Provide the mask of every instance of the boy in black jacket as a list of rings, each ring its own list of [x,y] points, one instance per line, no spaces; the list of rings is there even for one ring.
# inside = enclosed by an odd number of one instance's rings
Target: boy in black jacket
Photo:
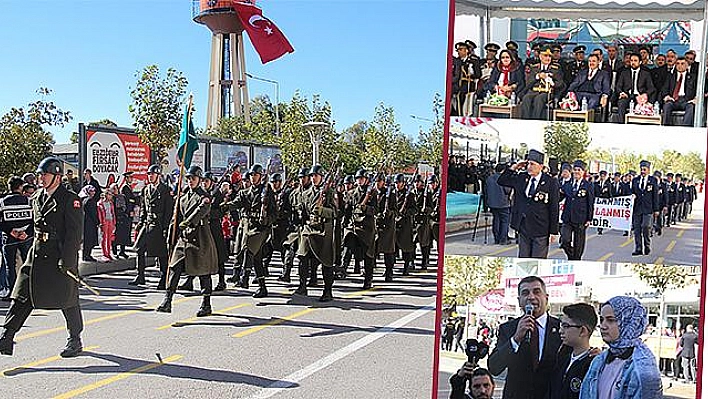
[[[591,305],[583,303],[564,306],[560,326],[560,333],[563,344],[559,351],[554,374],[551,380],[550,395],[552,399],[579,399],[580,388],[594,355],[589,344],[590,338],[597,325],[597,313]]]

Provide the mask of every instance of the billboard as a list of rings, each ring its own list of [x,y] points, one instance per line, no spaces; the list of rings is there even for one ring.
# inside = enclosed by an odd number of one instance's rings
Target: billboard
[[[134,172],[134,184],[141,184],[145,179],[145,175],[150,162],[150,148],[141,142],[137,135],[128,130],[107,129],[90,126],[85,129],[85,168],[91,169],[93,176],[103,188],[113,183],[123,184],[123,176],[124,172]],[[138,190],[139,187],[132,187]]]
[[[216,175],[222,175],[228,170],[236,168],[242,175],[246,173],[250,165],[250,147],[246,145],[239,145],[227,143],[210,143],[210,170]]]
[[[253,163],[261,164],[267,171],[269,175],[273,173],[281,173],[285,180],[285,175],[284,166],[282,162],[281,152],[278,147],[253,147]]]

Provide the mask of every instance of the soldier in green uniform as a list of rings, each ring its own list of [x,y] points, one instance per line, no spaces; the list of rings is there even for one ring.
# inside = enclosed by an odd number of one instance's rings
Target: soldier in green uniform
[[[415,178],[415,186],[412,192],[414,196],[417,211],[414,217],[414,239],[420,247],[422,259],[421,266],[421,270],[427,270],[429,265],[430,251],[432,243],[432,235],[430,222],[430,218],[432,211],[432,196],[423,177],[418,174]]]
[[[177,219],[172,222],[178,224],[176,243],[171,255],[169,282],[164,300],[155,311],[159,312],[170,313],[172,309],[172,299],[178,285],[180,277],[183,273],[189,276],[195,276],[199,278],[203,301],[196,315],[198,317],[209,316],[212,312],[210,298],[212,291],[211,275],[218,273],[218,257],[216,248],[209,224],[211,205],[211,195],[205,191],[200,184],[203,176],[200,166],[192,165],[186,174],[188,186],[179,198]],[[172,234],[172,226],[169,233]]]
[[[266,297],[268,293],[265,282],[266,274],[263,259],[263,251],[264,245],[272,233],[272,225],[274,220],[276,208],[275,197],[271,189],[263,180],[264,168],[259,164],[254,164],[250,170],[250,187],[240,192],[230,204],[241,210],[242,236],[239,241],[241,246],[238,250],[243,254],[243,272],[241,280],[241,288],[248,288],[248,280],[250,276],[251,270],[255,269],[259,288],[252,296],[256,298]]]
[[[375,223],[376,203],[376,187],[370,184],[365,169],[359,169],[355,174],[356,186],[349,193],[342,211],[346,216],[348,222],[344,227],[344,247],[347,254],[352,254],[357,261],[364,261],[364,281],[363,288],[368,289],[372,287],[376,251],[375,244],[376,227]]]
[[[267,250],[264,254],[264,269],[268,270],[274,251],[278,251],[283,265],[285,264],[285,248],[284,243],[287,237],[289,227],[290,215],[292,212],[290,201],[290,189],[283,185],[282,173],[273,173],[270,178],[270,188],[275,200],[275,210],[274,221],[272,227],[272,233],[269,242],[267,246]]]
[[[27,260],[21,267],[11,295],[12,302],[7,312],[0,340],[0,354],[13,355],[14,335],[24,324],[33,309],[61,309],[65,318],[69,335],[67,345],[59,355],[63,357],[76,357],[82,350],[81,335],[83,324],[79,302],[78,283],[71,275],[78,276],[78,256],[83,228],[83,211],[78,196],[62,185],[62,163],[58,158],[49,157],[41,161],[36,172],[43,187],[32,196],[32,208],[35,232],[32,246],[28,254]]]
[[[234,264],[233,275],[226,281],[234,283],[235,287],[240,287],[248,289],[248,279],[244,280],[242,279],[244,259],[241,242],[243,237],[243,228],[244,226],[242,210],[230,203],[224,205],[226,210],[237,216],[236,218],[237,224],[236,231],[234,235],[234,242],[233,247],[236,253],[236,256]],[[237,198],[239,194],[250,187],[250,171],[247,171],[241,181],[234,186],[234,192],[233,197]]]
[[[313,165],[309,173],[312,181],[311,187],[302,193],[301,210],[304,216],[304,223],[297,253],[301,262],[310,270],[321,262],[325,287],[319,301],[326,302],[333,300],[332,289],[334,278],[334,220],[336,213],[336,208],[334,200],[334,192],[331,186],[331,175],[325,179],[325,169],[320,165]],[[299,288],[295,291],[295,295],[307,295],[306,276],[301,275]]]
[[[137,227],[138,235],[135,246],[137,250],[137,262],[138,276],[128,285],[145,285],[145,278],[146,256],[157,257],[161,273],[158,289],[165,289],[166,279],[166,271],[168,263],[167,234],[172,216],[174,201],[169,188],[161,179],[161,170],[160,165],[154,164],[149,167],[147,174],[147,183],[142,190],[143,208],[140,217],[140,222]]]
[[[396,200],[392,184],[387,184],[385,173],[378,173],[375,178],[376,182],[376,198],[377,202],[376,207],[376,225],[377,229],[376,244],[376,250],[377,254],[383,254],[384,258],[385,269],[384,278],[387,283],[393,281],[393,269],[395,264],[396,242],[396,223],[395,219],[396,209]]]
[[[294,265],[295,256],[299,246],[299,242],[304,222],[303,221],[302,194],[309,189],[311,185],[308,167],[300,168],[298,175],[299,185],[289,193],[289,202],[291,207],[290,220],[287,235],[284,243],[285,251],[284,272],[282,276],[278,278],[281,281],[290,283],[291,279],[291,271]],[[303,262],[299,262],[298,271],[300,278],[307,277],[309,271]]]
[[[541,63],[530,65],[527,69],[527,74],[526,85],[527,91],[523,98],[521,106],[521,114],[523,119],[536,119],[540,120],[545,119],[548,104],[563,93],[565,87],[560,66],[551,62],[551,50],[547,46],[540,54]]]
[[[432,238],[438,246],[437,254],[441,253],[440,252],[439,244],[440,245],[439,237],[440,223],[440,210],[441,202],[440,204],[441,191],[437,175],[434,174],[428,177],[427,182],[431,193],[432,203],[432,210],[429,221],[430,221]]]
[[[414,196],[409,187],[406,186],[405,176],[399,173],[395,177],[394,181],[396,186],[394,192],[396,207],[396,246],[402,252],[404,261],[403,274],[405,276],[409,275],[410,271],[414,269],[413,262],[413,258],[415,250],[414,233],[414,217],[417,212]]]

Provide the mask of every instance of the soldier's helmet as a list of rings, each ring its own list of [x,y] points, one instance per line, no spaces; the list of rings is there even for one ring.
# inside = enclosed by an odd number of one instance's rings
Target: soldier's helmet
[[[396,174],[394,179],[395,183],[400,183],[405,182],[405,178],[404,174],[400,173],[399,173],[397,174]]]
[[[414,182],[417,183],[425,183],[424,177],[421,175],[418,174],[414,176]]]
[[[430,184],[436,183],[437,185],[438,181],[439,183],[437,175],[433,174],[429,176],[427,180],[427,183]]]
[[[354,184],[355,181],[354,176],[350,175],[347,175],[344,180],[344,183],[347,184]]]
[[[216,182],[217,179],[216,178],[213,173],[214,172],[208,171],[206,172],[205,172],[203,177],[206,179],[213,181],[211,182]]]
[[[250,171],[247,171],[244,176],[245,181],[246,180],[250,179],[250,178],[252,174]]]
[[[318,164],[316,164],[312,166],[308,174],[310,175],[314,175],[316,174],[322,176],[326,175],[325,174],[325,171],[324,167]]]
[[[384,181],[386,180],[386,176],[385,173],[381,172],[379,172],[375,174],[375,180],[378,181]]]
[[[300,178],[305,177],[309,175],[309,168],[305,167],[304,167],[299,170],[298,175],[297,177]]]
[[[161,166],[158,164],[153,164],[149,166],[147,173],[150,174],[161,174]]]
[[[263,175],[264,171],[262,165],[258,164],[254,164],[250,169],[250,171],[251,175],[256,174]]]
[[[361,168],[362,169],[358,169],[354,177],[357,179],[361,177],[368,177],[367,173],[365,169]]]
[[[277,182],[281,182],[283,181],[282,174],[280,173],[273,173],[270,177],[270,181],[274,183]]]
[[[186,177],[196,177],[201,178],[203,177],[203,173],[201,168],[200,167],[196,165],[191,165],[186,174]]]
[[[39,164],[36,173],[47,173],[55,175],[63,175],[63,164],[58,158],[54,157],[45,157]]]

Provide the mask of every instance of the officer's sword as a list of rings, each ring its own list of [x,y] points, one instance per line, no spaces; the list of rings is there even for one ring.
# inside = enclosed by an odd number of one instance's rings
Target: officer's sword
[[[95,295],[99,296],[101,295],[99,291],[92,287],[82,279],[75,274],[70,270],[65,268],[61,268],[68,276],[87,289]]]

